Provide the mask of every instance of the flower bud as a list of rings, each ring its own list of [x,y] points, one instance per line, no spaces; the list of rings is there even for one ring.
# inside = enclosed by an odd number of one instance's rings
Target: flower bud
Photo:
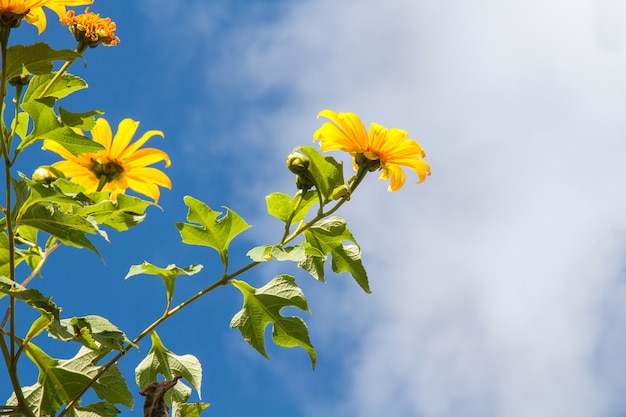
[[[292,153],[288,155],[286,162],[288,169],[295,174],[299,175],[304,173],[308,171],[308,167],[310,162],[309,158],[306,156],[296,152],[292,152]]]
[[[296,187],[300,190],[306,190],[311,189],[315,185],[313,181],[310,179],[310,175],[297,175],[296,178]]]
[[[28,84],[30,80],[30,75],[28,74],[23,74],[21,75],[17,75],[12,77],[7,81],[13,86],[23,85],[21,86],[28,85]]]
[[[40,166],[42,167],[37,168],[32,175],[32,180],[37,182],[41,182],[49,184],[59,177],[57,175],[51,167],[44,166]]]

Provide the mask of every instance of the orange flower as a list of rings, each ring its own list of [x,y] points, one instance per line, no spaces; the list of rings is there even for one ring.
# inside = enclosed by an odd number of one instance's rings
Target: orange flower
[[[130,143],[140,123],[128,118],[122,120],[114,137],[109,123],[103,118],[99,118],[91,132],[94,141],[104,146],[105,150],[74,155],[57,142],[45,139],[43,149],[54,151],[66,160],[51,165],[73,181],[85,187],[87,192],[106,191],[111,192],[111,198],[115,201],[117,194],[124,193],[128,188],[145,195],[157,202],[160,195],[159,186],[171,189],[171,182],[168,176],[158,169],[148,166],[160,161],[164,161],[166,168],[170,166],[169,156],[163,151],[153,148],[138,149],[152,137],[156,135],[163,137],[163,132],[156,130],[152,130],[145,133],[134,143]]]
[[[23,18],[29,23],[35,25],[38,29],[39,35],[43,32],[47,23],[45,14],[42,7],[46,7],[54,11],[60,17],[64,16],[66,11],[65,6],[73,6],[84,5],[93,3],[93,0],[0,0],[0,17],[5,21],[17,17],[17,22]]]
[[[107,46],[116,46],[120,42],[119,38],[115,35],[116,25],[110,18],[101,18],[100,15],[92,12],[87,8],[84,14],[76,15],[72,9],[60,20],[62,24],[67,25],[78,41],[83,42],[89,46],[94,47],[101,43]]]
[[[419,183],[423,182],[430,173],[430,167],[423,159],[426,155],[417,141],[408,138],[408,132],[395,128],[388,129],[376,123],[371,123],[369,133],[357,115],[353,113],[339,113],[329,110],[324,110],[317,115],[332,120],[326,123],[314,133],[314,140],[319,140],[322,151],[342,150],[352,155],[355,170],[364,165],[371,171],[381,169],[381,180],[390,179],[389,191],[396,191],[402,187],[406,178],[402,166],[413,169],[419,177]]]

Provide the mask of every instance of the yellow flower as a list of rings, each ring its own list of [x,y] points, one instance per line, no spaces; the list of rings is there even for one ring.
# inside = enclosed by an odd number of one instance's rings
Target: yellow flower
[[[390,179],[389,191],[396,191],[402,187],[406,178],[402,166],[413,169],[419,177],[419,183],[423,182],[430,173],[430,167],[423,159],[426,155],[419,143],[411,139],[407,139],[408,132],[395,128],[388,129],[376,123],[371,123],[369,133],[357,115],[353,113],[339,113],[329,110],[323,110],[317,115],[332,120],[325,123],[314,134],[313,138],[320,141],[322,151],[341,150],[352,154],[355,171],[362,165],[372,171],[378,169],[382,170],[380,180]]]
[[[43,32],[46,26],[46,17],[42,7],[46,7],[54,11],[59,17],[63,17],[66,11],[65,6],[73,6],[84,5],[93,3],[93,0],[0,0],[0,16],[4,22],[17,18],[17,24],[23,18],[29,23],[35,25],[38,29],[39,35]]]
[[[107,46],[115,46],[120,42],[119,38],[115,35],[116,25],[110,18],[101,18],[100,15],[92,12],[87,8],[84,14],[76,15],[72,9],[64,16],[60,20],[63,25],[68,25],[70,30],[79,42],[84,42],[85,46],[95,47],[101,43]]]
[[[94,141],[104,146],[105,150],[74,155],[57,142],[50,140],[44,140],[43,149],[53,151],[66,160],[51,165],[73,181],[85,187],[87,192],[106,191],[111,192],[111,197],[114,201],[117,195],[124,192],[128,188],[145,195],[157,202],[160,195],[159,186],[171,189],[171,182],[168,176],[158,169],[147,166],[164,160],[166,168],[170,166],[169,156],[163,151],[153,148],[138,149],[152,137],[156,135],[164,137],[163,133],[155,129],[144,133],[136,142],[129,144],[140,123],[128,118],[119,123],[118,130],[114,137],[109,123],[103,118],[99,118],[91,132]]]

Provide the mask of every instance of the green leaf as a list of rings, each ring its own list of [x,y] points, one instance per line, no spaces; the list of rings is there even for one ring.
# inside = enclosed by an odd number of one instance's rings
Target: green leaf
[[[104,114],[104,112],[99,110],[89,111],[90,112],[76,113],[70,112],[59,106],[59,113],[61,120],[64,125],[85,130],[91,130],[95,125],[95,116]]]
[[[302,242],[304,243],[293,245],[295,246],[284,247],[280,245],[265,245],[256,247],[248,251],[246,255],[250,257],[255,262],[263,262],[275,259],[278,261],[286,261],[301,262],[305,261],[308,256],[324,258],[326,256],[316,248],[312,247],[308,242]]]
[[[66,245],[73,246],[80,248],[87,248],[99,255],[98,251],[85,235],[85,233],[96,234],[98,230],[95,224],[88,219],[78,215],[64,213],[58,210],[55,210],[53,206],[44,206],[37,204],[28,207],[21,217],[21,224],[29,225],[56,237]]]
[[[321,155],[315,148],[309,146],[299,147],[299,151],[309,157],[310,161],[308,168],[314,179],[316,186],[326,201],[332,200],[332,193],[335,188],[344,184],[343,169],[343,164],[338,162],[333,157]]]
[[[369,286],[367,274],[362,263],[360,253],[360,249],[351,233],[347,227],[345,220],[336,216],[321,221],[303,232],[307,242],[324,254],[332,257],[331,264],[332,270],[336,273],[348,272],[366,293],[371,293]],[[307,257],[306,261],[299,264],[299,266],[306,270],[319,280],[324,282],[324,258],[316,257]],[[344,244],[345,241],[354,243],[354,245],[348,245]]]
[[[95,196],[97,195],[106,198],[98,202],[92,201],[92,204],[86,205],[81,205],[79,210],[75,210],[74,214],[91,217],[97,224],[105,225],[119,231],[125,231],[139,224],[146,218],[145,212],[146,208],[155,204],[137,197],[120,194],[117,197],[117,201],[111,201],[108,193],[96,193],[89,196]]]
[[[60,366],[59,360],[52,358],[31,342],[25,345],[25,353],[37,367],[39,372],[37,384],[25,388],[23,391],[27,403],[35,415],[41,417],[53,415],[65,404],[72,400],[83,388],[91,379],[88,375]],[[18,404],[14,395],[6,402],[10,405]]]
[[[318,201],[316,195],[316,191],[307,191],[303,196],[301,191],[299,191],[294,198],[286,194],[277,192],[273,193],[266,197],[266,201],[268,213],[273,216],[286,223],[296,223],[304,219],[308,211],[313,204]]]
[[[17,118],[17,126],[15,125],[16,121],[15,118],[12,122],[11,127],[15,129],[16,134],[23,140],[27,137],[27,132],[29,127],[29,123],[30,117],[27,112],[19,112]]]
[[[33,100],[45,97],[53,97],[56,99],[62,98],[76,91],[87,87],[87,83],[79,77],[65,72],[48,90],[44,95],[42,95],[50,83],[57,74],[46,74],[33,76],[30,81],[22,102],[26,103]]]
[[[6,79],[23,74],[34,74],[39,75],[49,73],[53,70],[53,62],[58,60],[69,61],[73,61],[81,55],[71,50],[54,50],[47,44],[43,42],[39,42],[28,46],[18,45],[10,47],[7,52],[7,58]]]
[[[20,144],[18,148],[22,149],[31,144],[35,141],[45,139],[53,140],[59,143],[75,156],[87,152],[96,152],[105,148],[102,145],[77,133],[68,126],[62,125],[59,121],[49,100],[42,100],[34,100],[23,104],[22,107],[30,116],[33,120],[34,127],[30,133]]]
[[[142,389],[148,384],[152,382],[156,382],[159,374],[163,375],[165,379],[170,380],[175,376],[180,374],[195,388],[200,398],[201,392],[202,371],[201,364],[195,356],[188,354],[180,356],[175,354],[167,349],[161,341],[157,333],[154,330],[151,334],[152,346],[148,354],[140,363],[135,370],[135,374],[137,385]],[[165,395],[166,403],[170,404],[174,401],[181,402],[186,402],[192,390],[179,380],[175,386]]]
[[[120,410],[116,408],[113,404],[105,402],[98,402],[84,406],[75,406],[67,412],[68,417],[116,417],[120,414]]]
[[[42,350],[31,342],[25,345],[26,354],[37,367],[39,371],[38,382],[34,385],[23,389],[26,401],[35,415],[42,417],[53,415],[63,406],[76,397],[84,387],[100,370],[97,361],[103,356],[99,353],[83,348],[72,358],[68,360],[61,360],[50,357]],[[117,403],[132,408],[134,404],[132,395],[128,389],[126,383],[117,366],[113,364],[96,382],[92,387],[98,397],[110,403]],[[7,403],[12,405],[17,403],[14,394]]]
[[[133,344],[128,338],[125,333],[120,330],[107,319],[96,315],[88,315],[86,316],[69,318],[60,321],[61,330],[50,330],[50,335],[63,341],[74,340],[95,351],[110,350],[116,350],[120,351],[124,350],[126,344]]]
[[[125,278],[126,279],[136,275],[146,274],[149,275],[157,275],[162,279],[165,285],[168,303],[168,307],[173,297],[176,278],[181,275],[185,275],[189,276],[197,274],[202,270],[203,266],[199,264],[192,264],[185,268],[180,268],[173,264],[169,264],[166,268],[160,268],[145,261],[140,265],[135,265],[131,266]]]
[[[110,403],[123,405],[129,408],[133,408],[134,404],[133,396],[129,390],[125,379],[122,375],[116,363],[110,367],[106,372],[99,377],[92,387],[98,397]],[[100,370],[98,363],[104,355],[102,352],[92,350],[82,346],[78,353],[72,358],[68,360],[59,360],[59,366],[66,369],[71,370],[87,375],[91,380]]]
[[[39,290],[31,288],[26,288],[4,276],[0,276],[0,298],[9,295],[17,299],[22,301],[33,308],[37,310],[44,315],[59,323],[59,321],[61,310],[56,304],[51,301],[51,297],[45,297]]]
[[[208,205],[190,196],[186,196],[184,200],[189,209],[187,216],[187,220],[193,224],[177,222],[176,226],[180,233],[183,242],[187,244],[207,246],[216,250],[219,254],[224,265],[227,265],[228,259],[228,247],[230,243],[236,236],[250,227],[238,214],[227,208],[224,216],[218,218],[222,213],[211,209]]]
[[[199,417],[203,410],[204,410],[211,405],[208,403],[187,403],[173,402],[172,413],[172,417]]]
[[[265,349],[265,328],[272,323],[272,338],[275,344],[282,347],[294,347],[299,346],[305,349],[309,355],[313,368],[315,368],[316,360],[316,353],[311,343],[306,325],[302,318],[295,316],[281,316],[281,310],[285,307],[295,307],[305,311],[310,312],[302,290],[295,283],[294,278],[288,275],[278,275],[266,285],[258,289],[251,286],[244,281],[232,280],[232,284],[242,292],[244,299],[243,307],[231,320],[230,327],[239,329],[245,341],[265,357],[269,359]]]

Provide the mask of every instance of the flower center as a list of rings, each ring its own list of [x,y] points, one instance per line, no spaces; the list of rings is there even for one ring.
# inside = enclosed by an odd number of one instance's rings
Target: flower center
[[[92,165],[89,169],[93,172],[100,182],[109,183],[119,178],[124,171],[124,167],[115,161],[111,160],[106,160],[102,162],[92,157],[91,161]]]

